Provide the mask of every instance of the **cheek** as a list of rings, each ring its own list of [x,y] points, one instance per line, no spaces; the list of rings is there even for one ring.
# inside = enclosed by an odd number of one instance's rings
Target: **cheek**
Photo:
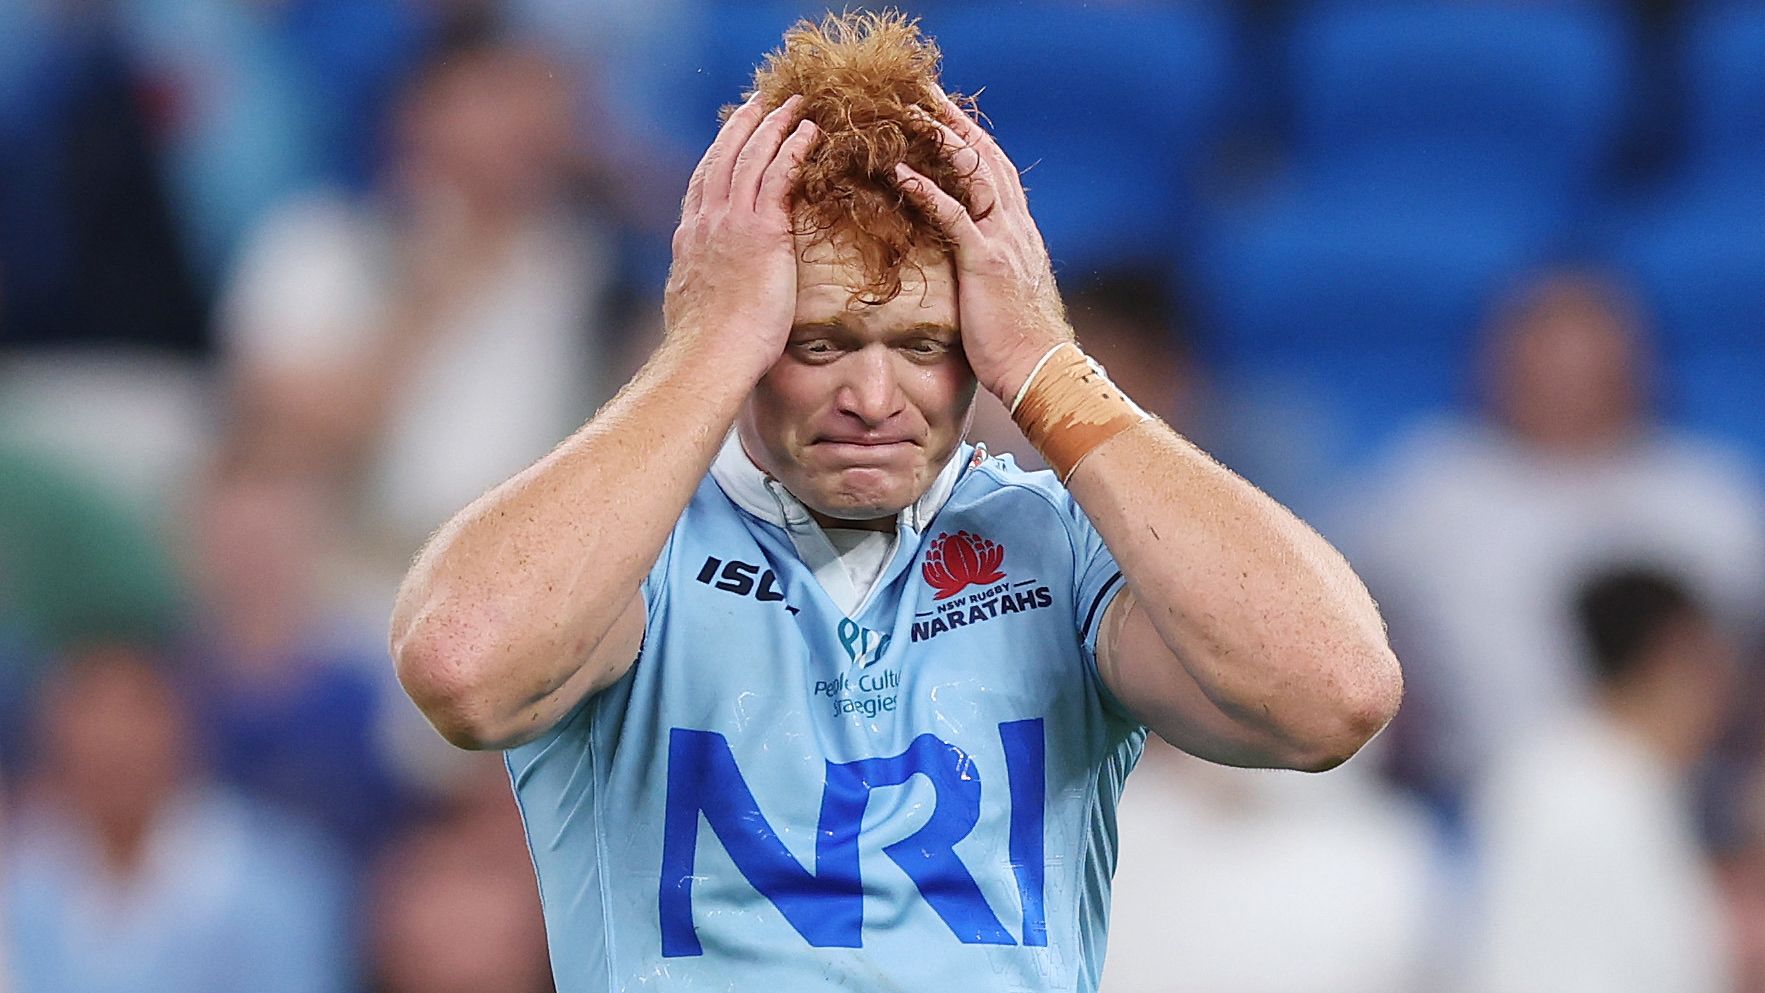
[[[769,438],[788,439],[803,432],[821,405],[817,399],[822,388],[813,374],[816,370],[781,362],[762,379],[755,389],[751,403],[756,425]]]
[[[928,423],[934,427],[952,431],[958,429],[974,395],[976,383],[965,363],[954,362],[930,368],[920,367],[914,369],[911,378],[915,403]]]

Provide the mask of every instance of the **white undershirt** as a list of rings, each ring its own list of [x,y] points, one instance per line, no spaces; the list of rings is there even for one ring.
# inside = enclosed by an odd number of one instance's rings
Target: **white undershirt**
[[[824,533],[837,552],[837,560],[850,577],[854,588],[861,590],[870,590],[888,562],[892,548],[891,534],[880,531],[865,529],[824,528]]]
[[[785,529],[800,557],[830,598],[849,618],[863,611],[875,591],[903,535],[914,542],[941,508],[966,468],[987,458],[984,447],[977,445],[967,458],[952,457],[921,497],[896,515],[896,529],[886,532],[842,528],[822,529],[806,506],[777,481],[761,470],[745,452],[733,428],[710,468],[711,475],[726,495],[747,513]]]

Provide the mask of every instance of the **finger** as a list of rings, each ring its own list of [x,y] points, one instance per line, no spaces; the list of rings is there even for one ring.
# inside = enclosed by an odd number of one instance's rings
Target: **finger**
[[[939,97],[939,120],[955,132],[986,161],[993,176],[995,189],[1004,199],[1020,206],[1027,206],[1027,196],[1024,191],[1018,170],[991,134],[950,98],[946,92]]]
[[[727,190],[727,171],[720,173],[725,177],[722,187],[717,186],[713,181],[719,173],[720,167],[737,153],[757,126],[760,118],[760,107],[756,95],[736,109],[725,122],[693,172],[683,204],[683,216],[698,212],[705,199],[707,187],[716,190]]]
[[[792,95],[766,116],[747,141],[733,163],[730,191],[730,203],[752,206],[757,203],[758,190],[767,168],[777,156],[781,146],[787,136],[800,96]]]
[[[788,213],[790,195],[796,178],[810,150],[820,134],[819,128],[811,121],[804,118],[784,141],[765,171],[761,180],[755,206],[757,213],[776,215]]]
[[[973,205],[972,216],[978,219],[987,217],[999,202],[999,192],[991,170],[978,151],[947,125],[927,114],[926,119],[939,131],[941,144],[958,174],[968,179],[970,186],[970,199]]]
[[[983,237],[972,217],[960,202],[929,179],[902,162],[895,166],[896,179],[904,195],[926,212],[939,227],[959,245],[977,245]]]

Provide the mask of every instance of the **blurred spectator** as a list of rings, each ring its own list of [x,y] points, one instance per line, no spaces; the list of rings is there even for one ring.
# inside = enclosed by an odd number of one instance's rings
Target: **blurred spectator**
[[[1755,640],[1749,664],[1743,665],[1741,678],[1731,695],[1726,734],[1706,763],[1701,791],[1704,808],[1701,813],[1716,860],[1730,927],[1729,933],[1734,951],[1737,993],[1765,993],[1765,656],[1758,651],[1764,646]]]
[[[169,637],[183,622],[183,596],[174,566],[158,537],[129,503],[55,459],[0,442],[0,764],[12,759],[25,741],[30,691],[55,653],[74,644],[99,640],[155,640]]]
[[[1732,839],[1720,863],[1720,879],[1727,911],[1736,966],[1736,993],[1765,993],[1765,765],[1761,765],[1735,798],[1740,815],[1739,837]]]
[[[386,853],[374,877],[369,913],[372,991],[380,993],[549,993],[551,986],[544,927],[533,871],[503,763],[496,757],[480,756],[456,789],[450,805],[425,826],[408,834]]]
[[[9,809],[9,769],[0,764],[0,853],[10,851],[11,841],[8,821]],[[14,971],[11,965],[10,940],[0,940],[0,993],[12,993]],[[7,919],[7,901],[0,899],[0,935],[10,936],[12,932]],[[9,892],[6,875],[9,868],[4,855],[0,854],[0,893]]]
[[[40,701],[35,750],[4,857],[5,922],[17,993],[326,993],[348,989],[347,954],[338,865],[318,838],[211,784],[196,766],[191,749],[192,730],[180,695],[159,661],[137,646],[111,645],[73,656],[54,674]]]
[[[57,1],[0,4],[0,437],[83,464],[155,513],[167,505],[200,442],[204,395],[195,360],[208,350],[206,304],[168,204],[161,157],[154,141],[151,99],[129,59],[127,39],[112,17],[117,5]]]
[[[1648,392],[1654,372],[1635,314],[1620,290],[1592,275],[1550,271],[1533,280],[1500,313],[1486,345],[1486,408],[1480,415],[1439,420],[1415,431],[1349,507],[1342,541],[1385,609],[1397,650],[1406,663],[1408,696],[1395,728],[1410,775],[1450,799],[1483,767],[1496,744],[1531,730],[1585,692],[1573,622],[1566,608],[1579,577],[1615,561],[1660,561],[1686,576],[1699,596],[1725,617],[1750,623],[1765,601],[1765,505],[1750,466],[1714,444],[1667,429],[1653,419]]]
[[[237,452],[224,456],[209,477],[192,526],[198,594],[196,654],[205,661],[198,701],[219,775],[248,794],[293,811],[327,830],[358,856],[364,856],[400,825],[400,790],[382,758],[377,737],[391,672],[381,629],[363,630],[327,601],[320,566],[338,531],[330,490],[301,468],[269,462],[260,454]]]
[[[1115,993],[1411,993],[1432,987],[1424,981],[1438,915],[1434,838],[1425,814],[1377,782],[1365,764],[1353,763],[1321,776],[1227,769],[1190,758],[1153,737],[1129,781],[1118,817],[1119,843],[1103,989]]]
[[[158,534],[128,502],[54,458],[0,443],[0,570],[0,614],[18,625],[18,636],[42,651],[51,651],[78,642],[99,639],[163,638],[182,626],[183,594],[174,565]]]
[[[395,72],[405,66],[418,38],[420,6],[392,0],[137,0],[116,5],[66,4],[104,10],[117,24],[151,107],[157,142],[164,156],[180,233],[206,286],[222,272],[248,232],[273,205],[298,190],[360,170],[372,135],[371,118],[382,106]]]
[[[427,533],[485,490],[536,459],[577,426],[601,400],[599,303],[608,263],[597,229],[569,198],[571,114],[569,83],[552,62],[486,35],[470,35],[433,52],[398,106],[396,155],[378,199],[366,204],[327,194],[286,204],[257,232],[227,291],[222,320],[231,373],[237,443],[287,453],[352,483],[360,498],[349,546],[362,557],[364,611],[382,622],[396,580]]]
[[[1738,672],[1732,639],[1682,584],[1650,569],[1626,569],[1594,577],[1575,602],[1595,687],[1592,702],[1512,739],[1477,792],[1473,824],[1480,855],[1481,898],[1463,976],[1471,993],[1729,993],[1733,990],[1718,892],[1696,831],[1690,775],[1714,742]]]
[[[129,65],[125,42],[98,4],[58,3],[11,3],[0,6],[0,283],[0,344],[10,350],[126,345],[188,355],[205,350],[206,323],[203,302],[169,209],[151,129],[149,99]]]

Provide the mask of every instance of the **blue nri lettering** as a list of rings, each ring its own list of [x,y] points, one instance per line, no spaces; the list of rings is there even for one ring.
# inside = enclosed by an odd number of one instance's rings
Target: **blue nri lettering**
[[[881,849],[911,879],[922,897],[962,943],[1005,945],[1016,943],[994,914],[969,869],[953,851],[979,820],[982,781],[970,755],[930,734],[921,734],[899,755],[828,764],[818,822],[814,872],[798,862],[763,815],[736,762],[727,739],[717,732],[671,729],[659,902],[662,953],[669,957],[702,955],[692,915],[692,893],[701,813],[739,871],[810,945],[817,947],[862,947],[863,891],[860,873],[860,831],[871,790],[905,784],[915,775],[924,775],[934,788],[934,808],[924,824],[912,834]],[[1043,906],[1045,763],[1042,719],[1000,723],[1010,806],[1008,852],[1022,906],[1021,943],[1038,947],[1048,944]]]

